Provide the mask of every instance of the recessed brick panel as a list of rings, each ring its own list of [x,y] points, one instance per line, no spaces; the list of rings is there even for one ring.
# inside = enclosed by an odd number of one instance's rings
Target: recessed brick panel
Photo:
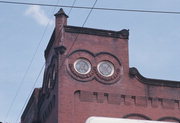
[[[114,94],[110,93],[109,95],[108,93],[108,103],[111,104],[118,104],[118,106],[121,102],[122,101],[121,96],[120,94]]]
[[[94,99],[94,95],[93,92],[85,91],[80,91],[80,98],[79,96],[80,101],[91,102],[93,102],[95,98]]]
[[[162,107],[165,108],[170,109],[174,109],[175,107],[175,101],[173,100],[167,99],[163,99],[162,102]]]
[[[97,102],[99,103],[103,103],[107,98],[104,93],[100,92],[97,92]]]
[[[124,104],[127,105],[133,105],[134,103],[135,102],[133,97],[131,96],[125,95],[127,96],[123,96],[124,98]]]
[[[135,97],[135,102],[136,106],[142,106],[146,107],[147,105],[147,97]]]
[[[159,102],[158,98],[153,98],[149,99],[151,100],[151,105],[153,108],[157,108],[159,106]]]

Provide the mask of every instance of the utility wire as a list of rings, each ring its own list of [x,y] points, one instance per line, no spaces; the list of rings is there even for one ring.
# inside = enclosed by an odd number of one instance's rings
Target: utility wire
[[[32,64],[36,55],[39,48],[41,44],[45,34],[47,30],[48,26],[50,22],[50,19],[46,26],[42,36],[35,50],[35,52],[34,52],[29,64],[26,70],[24,75],[23,76],[23,77],[18,87],[16,93],[15,91],[15,95],[10,105],[6,114],[4,122],[5,121],[6,121],[8,117],[14,103],[18,95],[18,93],[19,93],[22,86],[29,71],[31,66],[32,66]],[[57,6],[59,2],[59,0],[57,2]],[[55,10],[55,8],[53,11],[54,14]],[[1,0],[0,3],[2,2]],[[34,89],[34,86],[33,87]]]
[[[68,17],[69,16],[71,12],[73,7],[74,7],[76,0],[74,0],[70,9],[68,13]],[[57,39],[59,39],[59,37],[61,32],[61,30],[57,36]],[[62,26],[60,30],[63,28]]]
[[[43,66],[41,68],[39,73],[34,82],[33,87],[32,87],[30,92],[27,98],[26,99],[24,104],[21,110],[21,111],[18,116],[16,120],[16,123],[18,123],[19,118],[20,118],[23,111],[25,107],[33,92],[35,86],[38,81],[39,78],[42,72],[44,67],[45,67],[45,64],[43,64]]]
[[[93,9],[94,9],[97,2],[97,0],[95,0],[95,1],[88,14],[83,23],[81,27],[85,27],[84,26],[89,18],[90,14],[91,14]],[[77,35],[73,41],[73,42],[68,51],[67,52],[68,55],[69,53],[75,44],[79,35],[78,33]],[[67,57],[67,55],[62,62],[62,63],[64,63]],[[60,66],[61,68],[63,64],[62,65]],[[73,5],[75,3],[74,1]],[[72,6],[71,5],[71,7],[72,7]],[[60,34],[59,33],[59,35],[60,35]]]
[[[111,11],[115,11],[130,12],[134,12],[143,13],[147,13],[162,14],[180,14],[180,11],[167,11],[151,10],[135,9],[131,9],[115,8],[107,8],[95,7],[92,9],[96,10],[100,10]],[[47,4],[36,3],[26,2],[19,2],[13,1],[15,2],[11,1],[0,1],[0,3],[9,4],[25,5],[37,5],[41,6],[54,7],[58,7],[71,8],[72,6],[64,5]],[[91,7],[83,6],[73,6],[74,7],[72,8],[81,9],[91,9]]]
[[[91,9],[86,18],[83,24],[82,25],[83,28],[84,26],[89,18],[89,17],[92,12],[92,11],[94,8],[97,2],[97,0],[95,0],[95,1],[92,7],[91,8]],[[69,49],[67,53],[68,55],[69,53],[75,44],[79,35],[79,34],[75,37],[75,41],[74,39],[73,43]],[[65,59],[66,59],[66,58],[65,57]]]
[[[89,17],[92,12],[92,11],[94,8],[97,2],[97,0],[95,0],[95,1],[92,7],[91,6],[91,10],[89,12],[82,25],[83,28],[84,26],[89,18]],[[68,55],[69,53],[75,44],[79,35],[78,33],[77,35],[73,41],[73,42],[68,51],[67,52]],[[67,55],[63,60],[62,62],[63,63],[64,63],[67,57]],[[62,64],[61,64],[60,68],[61,67],[64,65]]]
[[[26,99],[26,100],[18,116],[16,120],[16,123],[18,123],[18,119],[21,117],[21,113],[22,114],[25,107],[34,89],[38,79],[40,76],[45,65],[46,64],[44,64],[41,69],[34,83],[32,88],[31,89],[31,90],[27,98]],[[50,22],[50,19],[49,22],[47,24],[43,34],[40,42],[41,42],[42,42],[43,36],[44,38],[45,33],[47,30],[47,28]],[[55,12],[56,6],[53,10],[53,14]],[[56,4],[58,5],[60,0],[58,0]],[[41,43],[38,44],[40,45]]]
[[[29,64],[23,76],[22,80],[21,80],[15,93],[15,95],[11,102],[11,103],[8,109],[5,117],[5,121],[6,121],[12,108],[12,106],[13,106],[18,95],[24,82],[27,75],[31,67],[35,57],[39,48],[44,36],[47,29],[47,25],[40,40],[35,50],[35,52],[34,52]]]
[[[20,113],[19,114],[17,120],[16,118],[16,123],[18,123],[18,119],[19,119],[27,103],[31,95],[38,80],[40,76],[45,65],[45,63],[41,68],[41,69],[36,79],[30,92],[27,98],[26,99],[24,104],[22,108]],[[70,14],[73,7],[76,1],[77,0],[74,0],[74,1],[68,14],[69,15]],[[47,26],[50,24],[48,23],[43,34],[42,38],[43,38],[45,33],[47,29]],[[55,8],[53,12],[54,14],[55,10]],[[58,1],[57,5],[59,2],[59,0]],[[41,43],[37,44],[40,45],[40,44]],[[31,58],[33,59],[35,58]],[[30,60],[32,61],[34,60]],[[89,15],[88,14],[88,16],[89,16]],[[86,21],[87,21],[87,20],[86,19]],[[42,39],[41,38],[41,40],[42,40]],[[37,52],[37,49],[36,50]]]
[[[72,10],[73,7],[74,9],[74,6],[77,0],[74,0],[72,5],[68,13],[68,17],[69,16]]]
[[[19,86],[17,91],[16,92],[15,97],[14,97],[9,109],[6,115],[6,120],[12,107],[16,98],[17,98],[17,96],[22,85],[22,84],[24,81],[29,70],[31,66],[35,56],[38,50],[44,36],[46,31],[47,31],[47,28],[49,24],[49,21],[48,24],[47,24],[42,36],[40,42],[39,42],[34,54],[31,60],[27,70],[26,71],[20,84],[20,86]],[[30,93],[24,104],[20,113],[18,116],[17,120],[15,121],[18,122],[18,120],[23,111],[23,110],[25,107],[27,103],[27,102],[31,95],[38,79],[40,75],[45,64],[44,63],[43,67],[42,67],[40,72],[35,82],[34,83]],[[74,0],[74,1],[69,12],[69,14],[70,14],[73,7],[76,1],[77,0]],[[1,2],[4,3],[10,3],[12,2],[2,1],[4,2],[0,1],[1,4]],[[57,4],[53,7],[58,7],[57,6],[60,0],[58,0]],[[53,13],[55,12],[55,8],[54,8]],[[24,4],[27,5],[29,4]],[[33,5],[32,3],[31,5]]]
[[[85,9],[90,9],[90,11],[87,16],[82,26],[83,28],[86,23],[93,9],[99,10],[103,10],[118,11],[124,11],[139,12],[143,12],[160,13],[176,14],[180,14],[180,12],[175,12],[155,11],[139,10],[120,9],[104,8],[95,8],[95,3],[96,5],[97,0],[95,2],[93,5],[93,7],[88,7],[74,6],[74,5],[76,1],[77,0],[74,0],[73,5],[71,6],[58,5],[46,4],[33,3],[21,2],[2,1],[0,1],[0,3],[12,4],[31,5],[48,6],[58,7],[71,8],[68,14],[69,15],[72,9],[72,8]],[[15,97],[14,97],[9,109],[8,110],[7,115],[6,113],[6,117],[5,120],[8,116],[10,111],[17,96],[22,85],[22,84],[24,81],[31,66],[37,52],[44,36],[47,29],[47,26],[46,27],[44,31],[43,35],[40,41],[41,42],[39,42],[34,54],[26,71],[21,82],[19,88],[18,86],[18,90],[15,94]],[[25,105],[27,102],[29,98],[30,97],[34,87],[35,87],[36,84],[40,76],[45,65],[46,64],[44,64],[41,69],[34,83],[31,91],[28,97],[25,102],[25,104],[24,104],[20,114],[17,119],[16,122],[17,122],[22,112],[25,107]],[[69,50],[69,52],[74,45],[79,35],[77,35],[72,45]],[[46,24],[48,25],[50,23]],[[55,9],[54,10],[55,12]]]
[[[81,27],[85,27],[84,26],[89,18],[89,17],[92,12],[92,11],[94,8],[97,2],[97,0],[95,0],[95,1],[88,14],[83,23]],[[75,44],[79,35],[78,33],[74,40],[72,44],[67,52],[68,55],[69,53]],[[73,4],[72,4],[71,8],[73,8],[76,1],[77,0],[74,0]],[[61,62],[64,63],[67,57],[65,57],[65,59]],[[71,10],[70,10],[68,16],[71,12]],[[60,35],[59,33],[58,38]],[[61,65],[61,67],[62,67],[62,66]]]

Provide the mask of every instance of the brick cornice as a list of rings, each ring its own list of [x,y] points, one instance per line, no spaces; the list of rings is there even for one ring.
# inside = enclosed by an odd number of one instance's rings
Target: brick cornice
[[[84,27],[68,26],[64,26],[65,30],[65,32],[76,33],[86,34],[93,35],[103,36],[108,37],[119,38],[124,39],[128,39],[129,37],[129,30],[125,29],[124,29],[120,31],[103,30],[101,29],[85,28]]]

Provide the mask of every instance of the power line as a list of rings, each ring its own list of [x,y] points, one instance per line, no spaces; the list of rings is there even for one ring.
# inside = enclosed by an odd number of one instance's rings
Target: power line
[[[85,19],[84,24],[83,22],[82,26],[83,28],[86,23],[89,17],[92,12],[92,11],[94,8],[97,2],[97,0],[95,0],[94,4],[92,5],[94,6],[92,6],[90,11]],[[74,39],[73,43],[69,49],[68,53],[66,54],[70,54],[69,53],[75,44],[75,42],[76,42],[79,35],[79,34],[75,37],[75,41]]]
[[[95,1],[92,7],[91,8],[91,9],[88,14],[83,23],[81,27],[85,27],[84,26],[86,23],[89,17],[92,12],[92,11],[94,8],[97,2],[97,0],[95,0]],[[73,41],[73,43],[72,44],[67,52],[68,55],[69,53],[75,44],[79,35],[78,33],[77,35]],[[61,62],[64,63],[67,57],[65,57],[65,59]],[[62,67],[61,65],[60,67]],[[71,5],[71,7],[72,7],[72,6]],[[63,65],[63,64],[62,63],[62,65]]]
[[[35,57],[40,46],[45,35],[45,33],[47,30],[48,26],[50,22],[50,20],[49,20],[45,28],[42,36],[35,50],[35,52],[34,52],[29,64],[26,70],[20,83],[19,84],[19,85],[16,92],[15,91],[15,95],[11,103],[10,104],[9,108],[8,109],[5,117],[5,121],[6,121],[8,117],[14,103],[16,99],[21,88],[28,73],[30,69],[30,67],[31,67]],[[53,14],[55,12],[55,8],[54,7]],[[57,2],[57,6],[59,2],[59,0]],[[1,0],[0,2],[1,4]],[[33,87],[34,89],[34,86]]]
[[[18,94],[23,82],[24,82],[24,81],[31,66],[37,52],[44,36],[46,31],[49,24],[49,21],[48,24],[46,26],[40,41],[38,44],[38,46],[37,46],[34,54],[30,62],[30,64],[29,64],[27,69],[23,77],[22,81],[21,81],[19,86],[15,94],[15,97],[14,97],[12,102],[11,103],[7,113],[5,119],[7,119],[10,111],[11,110],[15,100],[16,99]],[[20,113],[18,116],[17,120],[15,121],[17,122],[25,106],[25,105],[27,102],[29,98],[31,93],[32,93],[32,91],[36,84],[38,77],[39,79],[40,73],[41,73],[44,66],[43,64],[43,67],[42,67],[40,72],[34,84],[28,97],[25,102],[25,104],[24,104]],[[69,14],[70,14],[73,7],[76,1],[77,0],[74,0],[74,1],[69,12]],[[55,7],[53,11],[54,14],[55,10],[55,9],[58,4],[60,0],[58,0],[56,5],[53,7]],[[0,1],[1,4],[1,2],[3,3],[7,3],[11,4],[11,2],[4,1]],[[23,4],[26,5],[28,4]]]
[[[92,11],[94,8],[97,2],[97,0],[96,0],[93,5],[93,6],[87,16],[82,26],[83,28],[86,23],[89,17],[92,12]]]
[[[83,22],[82,26],[83,28],[86,23],[89,17],[92,12],[92,11],[94,8],[97,2],[97,0],[95,0],[95,1],[92,7],[91,8],[91,9],[88,14],[84,21],[84,24]],[[79,35],[78,33],[77,35],[73,41],[73,42],[68,51],[67,52],[68,55],[69,53],[75,44]],[[62,62],[63,63],[64,63],[67,57],[67,55]],[[60,67],[64,66],[63,65],[62,63]]]
[[[29,71],[31,67],[35,57],[39,48],[43,38],[47,29],[47,27],[46,27],[43,33],[43,35],[40,40],[35,50],[35,52],[34,52],[29,64],[24,74],[22,79],[19,84],[16,93],[15,91],[15,95],[7,111],[5,118],[6,121],[8,117],[14,103],[18,95],[18,93],[19,93],[22,86]]]
[[[114,11],[129,12],[134,12],[143,13],[147,13],[162,14],[180,14],[180,11],[164,11],[152,10],[136,9],[131,9],[115,8],[107,8],[95,7],[92,9],[97,10],[101,10],[110,11]],[[47,4],[38,3],[26,2],[19,2],[13,1],[15,2],[11,1],[0,1],[0,3],[9,4],[25,5],[36,5],[50,7],[58,7],[71,8],[72,6],[64,5]],[[91,7],[83,6],[73,6],[74,7],[72,8],[81,9],[91,9]]]
[[[73,7],[74,9],[74,6],[77,0],[74,0],[70,9],[68,13],[68,17],[69,16],[72,10]]]
[[[28,101],[29,98],[30,100],[31,95],[38,80],[42,72],[45,65],[44,63],[43,66],[41,68],[39,73],[34,82],[33,87],[32,87],[30,92],[27,98],[26,99],[24,104],[16,120],[16,123],[18,123],[18,119],[19,119],[23,111],[23,110],[25,107]]]
[[[73,7],[74,7],[76,0],[74,0],[70,9],[68,13],[68,17],[69,16],[71,12]],[[59,32],[58,36],[57,34],[57,40],[59,37],[61,32]],[[62,26],[60,30],[63,28]]]
[[[25,104],[26,105],[29,98],[30,98],[31,94],[32,93],[34,88],[36,84],[38,79],[40,76],[45,65],[46,64],[44,64],[41,69],[33,85],[33,87],[32,87],[28,97],[27,97],[25,102],[17,118],[16,123],[18,122],[18,120],[20,117],[22,113],[24,108],[25,108]],[[35,56],[42,41],[44,37],[45,33],[47,30],[48,26],[50,22],[50,20],[49,20],[46,26],[42,36],[40,42],[39,42],[34,55]],[[53,14],[55,12],[56,6],[53,10]],[[57,3],[56,4],[58,5],[60,0],[57,0]],[[34,56],[31,61],[31,63],[34,59]]]
[[[40,76],[45,65],[45,63],[41,68],[41,69],[33,85],[33,87],[32,87],[30,92],[27,98],[26,99],[24,104],[16,120],[16,123],[18,122],[18,120],[20,117],[23,111],[23,110],[25,107],[28,101],[28,100],[30,97],[37,82]],[[47,29],[48,24],[49,25],[49,21],[47,25],[46,26],[46,27],[44,31],[43,35],[40,42],[39,41],[38,47],[40,44],[40,43],[42,40]],[[74,1],[69,12],[69,14],[70,14],[73,7],[76,1],[77,0],[74,0]],[[33,61],[34,57],[33,57],[31,61]],[[55,10],[55,8],[53,12],[54,14]],[[58,0],[57,5],[59,2],[59,0]],[[37,47],[36,51],[37,53],[37,49],[38,49]],[[88,16],[89,16],[89,15],[88,14]],[[86,21],[87,21],[87,20],[86,19]]]

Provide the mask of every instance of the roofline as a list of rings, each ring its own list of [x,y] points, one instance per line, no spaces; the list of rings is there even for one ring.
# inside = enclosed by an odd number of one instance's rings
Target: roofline
[[[89,28],[84,27],[70,26],[66,25],[65,27],[64,25],[65,31],[65,32],[74,33],[86,34],[93,35],[101,36],[110,37],[124,39],[128,39],[129,37],[129,30],[125,29],[124,29],[120,31],[105,30],[101,29]]]
[[[31,105],[35,99],[36,94],[39,93],[39,92],[41,88],[35,88],[33,91],[29,100],[21,116],[21,120],[24,119],[27,113],[28,112]]]
[[[72,33],[84,34],[93,35],[108,37],[117,38],[124,39],[128,39],[129,37],[129,30],[125,29],[124,29],[120,31],[105,30],[101,29],[89,28],[82,27],[72,26],[65,25],[64,28],[65,32]],[[54,29],[49,42],[44,52],[45,59],[46,59],[51,48],[52,47],[55,40],[55,29]]]
[[[129,73],[131,77],[136,77],[141,83],[154,86],[162,86],[176,88],[180,88],[180,81],[176,81],[166,80],[157,79],[147,78],[141,75],[138,70],[134,67],[133,67],[129,69]]]
[[[55,29],[54,29],[48,44],[44,52],[44,55],[45,59],[46,59],[51,48],[52,47],[55,40]]]

